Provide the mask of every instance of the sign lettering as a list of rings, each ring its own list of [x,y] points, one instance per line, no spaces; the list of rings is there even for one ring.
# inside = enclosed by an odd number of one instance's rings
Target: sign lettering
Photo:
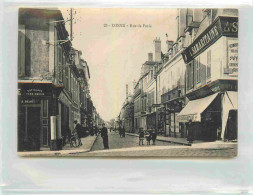
[[[229,72],[229,76],[238,76],[238,40],[228,40],[228,64]]]
[[[184,58],[185,63],[189,63],[191,61],[202,52],[222,36],[225,36],[238,37],[238,17],[226,17],[220,16],[215,20],[213,24],[212,24],[201,34],[199,36],[193,43],[182,52],[183,60]],[[232,50],[230,51],[236,53],[236,50],[232,51]]]

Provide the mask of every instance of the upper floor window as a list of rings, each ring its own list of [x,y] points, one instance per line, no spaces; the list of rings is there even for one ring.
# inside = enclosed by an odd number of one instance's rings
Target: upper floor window
[[[207,78],[211,78],[211,51],[210,49],[207,53],[207,74],[206,72]]]
[[[200,79],[200,72],[201,74],[200,69],[200,57],[199,57],[195,60],[196,70],[196,81],[198,84],[201,80]]]
[[[62,55],[63,57],[62,52],[62,47],[60,46],[56,47],[58,48],[58,66],[59,76],[59,80],[62,81],[63,76],[62,71],[63,65],[62,60],[63,62],[62,57],[63,59]]]
[[[173,47],[173,52],[175,55],[178,51],[178,44],[175,44]]]
[[[26,65],[25,60],[25,26],[23,25],[19,25],[18,38],[18,76],[25,76],[25,63]]]
[[[193,88],[194,86],[194,66],[193,62],[190,62],[187,66],[187,72],[186,76],[187,82],[187,89],[189,90]]]

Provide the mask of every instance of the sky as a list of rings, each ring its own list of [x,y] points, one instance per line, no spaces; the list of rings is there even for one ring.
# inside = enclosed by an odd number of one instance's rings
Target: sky
[[[167,50],[166,39],[175,41],[176,37],[176,21],[177,9],[152,9],[108,8],[74,8],[73,32],[74,37],[72,43],[74,48],[82,51],[82,57],[88,64],[90,71],[90,92],[93,103],[101,117],[106,121],[117,117],[126,98],[126,84],[128,84],[130,93],[133,89],[133,81],[139,79],[142,65],[148,58],[148,53],[152,52],[154,58],[154,47],[153,40],[157,37],[161,39],[162,51],[164,54]],[[69,19],[70,8],[61,8],[65,20]],[[125,27],[112,27],[112,24],[125,24]],[[66,22],[66,27],[69,33],[70,22]],[[143,27],[131,27],[129,25],[139,25]],[[150,26],[144,28],[143,24]],[[105,23],[109,26],[104,27]],[[166,36],[167,32],[168,38]]]

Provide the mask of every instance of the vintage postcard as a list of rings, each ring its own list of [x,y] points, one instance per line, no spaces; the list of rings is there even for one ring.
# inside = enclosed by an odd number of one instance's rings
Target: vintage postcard
[[[186,8],[182,9],[126,8],[20,8],[18,22],[18,137],[18,155],[26,157],[40,156],[44,157],[57,156],[80,157],[218,157],[237,157],[238,112],[238,10],[225,8],[220,9]]]

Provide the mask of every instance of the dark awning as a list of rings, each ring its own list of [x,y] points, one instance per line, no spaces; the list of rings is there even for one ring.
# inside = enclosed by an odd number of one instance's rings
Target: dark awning
[[[177,117],[179,122],[189,122],[189,120],[192,120],[192,122],[201,122],[201,115],[206,109],[214,100],[217,97],[218,93],[215,93],[215,94],[208,96],[204,98],[199,99],[190,101],[188,103],[182,110],[178,115]]]

